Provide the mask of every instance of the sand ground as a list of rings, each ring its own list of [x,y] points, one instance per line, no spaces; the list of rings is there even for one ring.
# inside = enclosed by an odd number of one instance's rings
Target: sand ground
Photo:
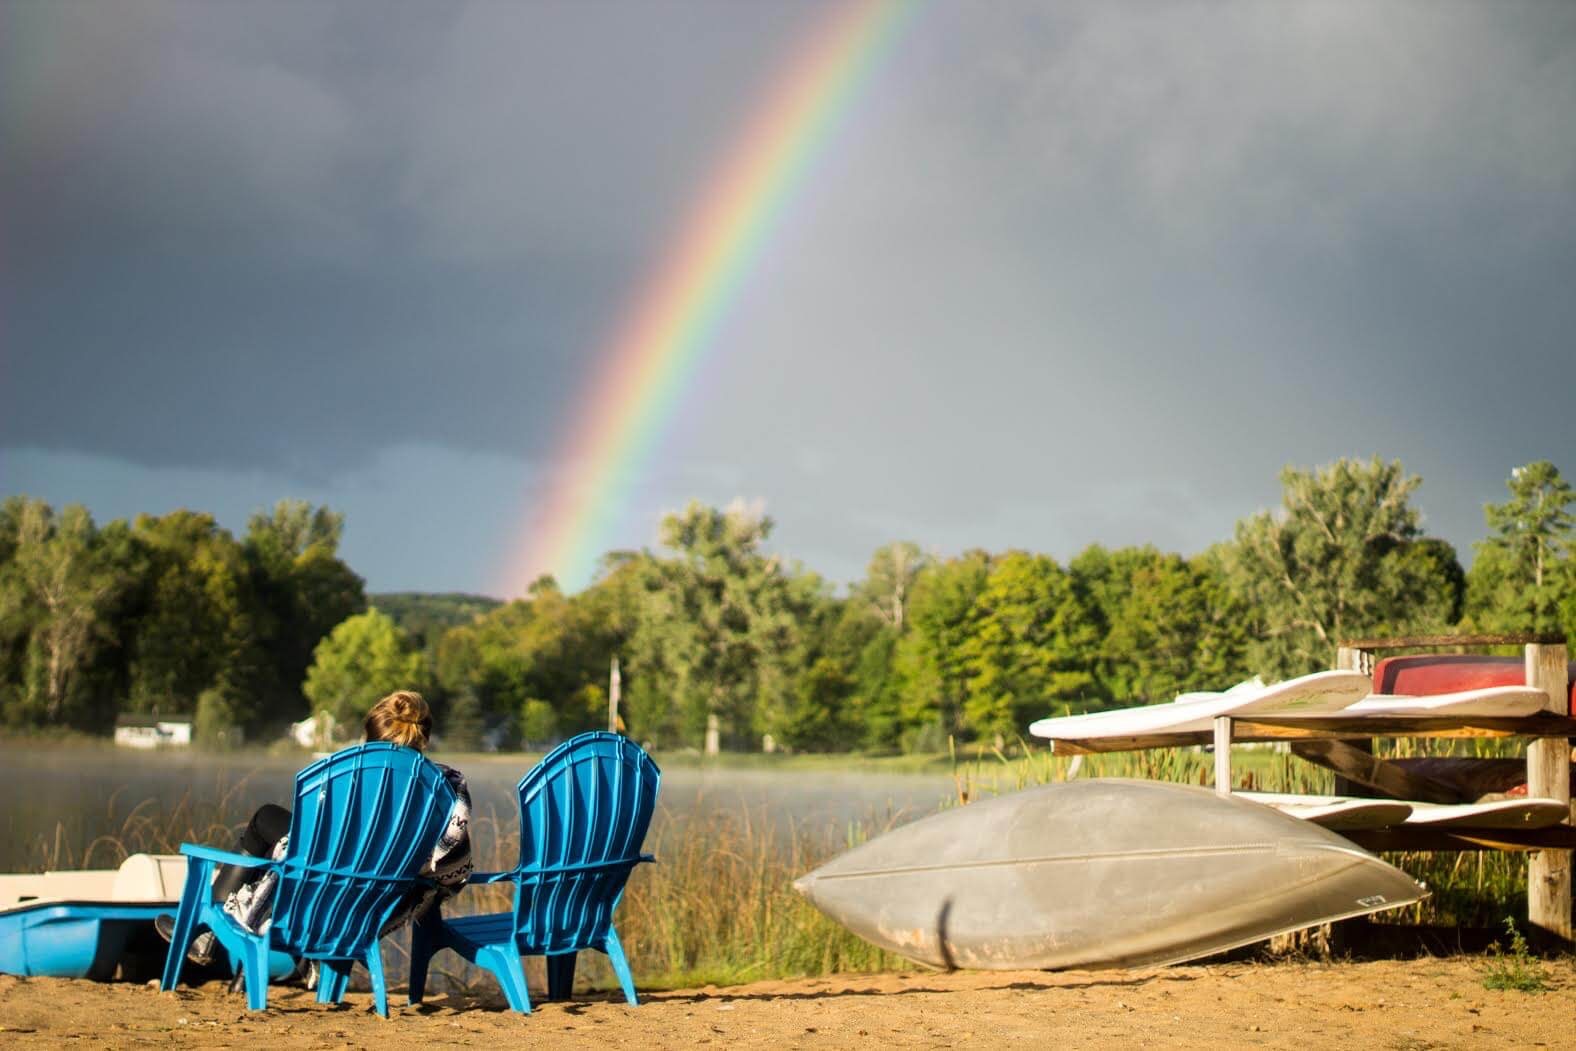
[[[300,988],[273,989],[268,1013],[248,1013],[241,998],[218,982],[165,994],[142,984],[0,977],[0,1046],[20,1049],[61,1046],[168,1047],[414,1048],[515,1045],[524,1040],[551,1047],[990,1047],[1026,1040],[1066,1047],[1216,1047],[1427,1049],[1479,1047],[1576,1047],[1576,961],[1547,963],[1552,989],[1541,994],[1485,989],[1482,959],[1456,958],[1352,963],[1215,964],[1140,971],[903,973],[768,982],[648,993],[638,1009],[595,993],[572,1002],[540,1003],[529,1017],[509,1013],[497,996],[439,996],[416,1009],[395,998],[388,1021],[373,1013],[369,994],[351,993],[345,1006],[325,1007]]]

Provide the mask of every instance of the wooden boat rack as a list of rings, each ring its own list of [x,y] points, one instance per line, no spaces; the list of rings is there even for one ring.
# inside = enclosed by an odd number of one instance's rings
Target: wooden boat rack
[[[1526,684],[1544,690],[1549,697],[1546,711],[1522,718],[1319,718],[1318,725],[1261,715],[1216,718],[1212,731],[1080,740],[1056,739],[1058,754],[1109,752],[1203,744],[1214,745],[1216,791],[1223,795],[1232,793],[1231,744],[1249,742],[1287,742],[1294,755],[1336,772],[1335,793],[1452,804],[1472,801],[1463,787],[1373,753],[1373,740],[1403,737],[1528,739],[1525,756],[1527,794],[1571,802],[1571,743],[1576,737],[1576,721],[1569,712],[1568,651],[1564,637],[1527,635],[1445,635],[1344,641],[1338,645],[1336,667],[1373,675],[1375,654],[1382,651],[1501,646],[1522,646]],[[1406,851],[1531,850],[1528,879],[1529,921],[1552,937],[1572,943],[1572,850],[1576,848],[1576,829],[1568,818],[1565,824],[1538,830],[1394,828],[1348,832],[1346,837],[1369,850]],[[1466,767],[1497,762],[1464,758],[1456,761]]]

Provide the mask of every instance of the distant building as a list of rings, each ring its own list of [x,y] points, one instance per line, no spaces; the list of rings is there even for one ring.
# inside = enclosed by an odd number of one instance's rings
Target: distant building
[[[290,736],[300,746],[307,749],[326,750],[334,747],[339,727],[337,722],[331,714],[326,711],[320,711],[307,719],[291,724]]]
[[[192,720],[188,717],[163,717],[155,715],[122,714],[117,717],[114,738],[115,743],[119,746],[146,749],[161,747],[190,747],[192,740]]]

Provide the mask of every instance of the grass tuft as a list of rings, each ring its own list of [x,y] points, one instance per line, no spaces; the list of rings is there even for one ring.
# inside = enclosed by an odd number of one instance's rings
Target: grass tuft
[[[1526,941],[1511,918],[1506,917],[1504,925],[1510,937],[1509,949],[1504,948],[1497,942],[1489,948],[1488,957],[1483,969],[1483,986],[1488,989],[1501,991],[1512,990],[1527,993],[1541,993],[1550,989],[1550,976],[1543,964],[1531,955]]]

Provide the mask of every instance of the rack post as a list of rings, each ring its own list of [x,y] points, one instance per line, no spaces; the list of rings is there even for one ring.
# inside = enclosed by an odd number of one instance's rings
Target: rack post
[[[1374,651],[1354,644],[1340,644],[1337,649],[1336,668],[1340,670],[1355,671],[1371,677],[1374,671],[1375,661]],[[1362,796],[1373,795],[1371,790],[1338,774],[1334,779],[1333,794],[1339,796],[1357,795]],[[1371,740],[1346,742],[1349,746],[1360,751],[1372,753],[1373,745]]]
[[[1572,907],[1572,851],[1546,849],[1533,852],[1529,861],[1528,922],[1567,943],[1573,940]],[[1552,798],[1565,802],[1568,809],[1571,801],[1570,768],[1571,745],[1567,738],[1536,738],[1529,742],[1527,750],[1527,788],[1529,796]],[[1527,685],[1544,690],[1548,696],[1547,710],[1565,715],[1569,706],[1567,646],[1563,644],[1530,643],[1525,646],[1525,681]]]
[[[1229,716],[1219,716],[1213,720],[1214,748],[1214,777],[1216,793],[1221,796],[1229,796],[1232,791],[1231,756],[1230,751],[1233,732],[1233,719]]]

